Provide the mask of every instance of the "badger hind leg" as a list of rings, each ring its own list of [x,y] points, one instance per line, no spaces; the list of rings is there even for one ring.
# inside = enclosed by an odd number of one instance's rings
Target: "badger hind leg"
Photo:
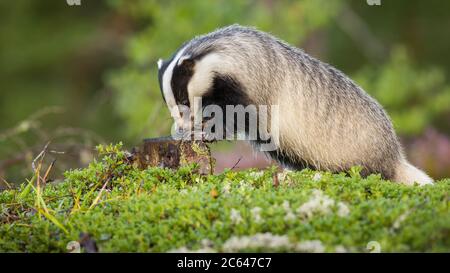
[[[410,163],[403,159],[396,166],[395,170],[395,174],[393,178],[394,181],[400,183],[407,185],[413,185],[416,183],[421,186],[429,184],[433,184],[433,179],[426,174],[426,173],[412,165]]]

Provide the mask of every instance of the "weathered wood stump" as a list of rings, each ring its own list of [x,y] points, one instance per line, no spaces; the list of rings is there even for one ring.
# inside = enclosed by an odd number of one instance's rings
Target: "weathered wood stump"
[[[214,170],[214,160],[211,156],[210,149],[204,142],[198,141],[187,141],[175,140],[170,137],[161,137],[159,138],[145,139],[140,147],[135,147],[133,150],[133,154],[136,162],[140,168],[155,167],[165,167],[174,169],[194,163],[197,163],[199,167],[199,173],[204,174],[212,174]]]

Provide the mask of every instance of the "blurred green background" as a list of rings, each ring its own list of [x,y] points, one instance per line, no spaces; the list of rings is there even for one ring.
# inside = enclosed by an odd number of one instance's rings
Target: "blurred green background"
[[[68,5],[67,1],[17,1],[0,1],[0,187],[13,183],[20,183],[31,174],[31,163],[47,142],[51,140],[48,160],[57,159],[53,176],[58,179],[64,170],[85,165],[92,160],[93,150],[96,144],[123,141],[128,148],[138,144],[142,138],[169,135],[172,122],[160,94],[157,79],[156,60],[170,56],[179,45],[193,37],[233,23],[255,26],[262,30],[270,32],[316,57],[335,66],[350,76],[368,92],[380,101],[391,116],[411,161],[424,169],[435,178],[450,177],[450,34],[449,1],[381,0],[381,5],[368,5],[366,0],[245,1],[241,0],[192,1],[122,0],[96,1],[81,0],[81,5]],[[269,164],[238,143],[214,147],[218,162],[218,168],[231,167],[241,158],[239,168],[264,166]]]

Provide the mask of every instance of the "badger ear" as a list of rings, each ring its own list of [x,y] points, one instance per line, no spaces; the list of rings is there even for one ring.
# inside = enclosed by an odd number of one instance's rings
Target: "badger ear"
[[[195,62],[194,61],[190,55],[185,55],[180,57],[177,63],[178,66],[182,66],[189,69],[193,67]]]
[[[158,69],[161,69],[163,62],[163,61],[164,60],[160,59],[157,61]]]

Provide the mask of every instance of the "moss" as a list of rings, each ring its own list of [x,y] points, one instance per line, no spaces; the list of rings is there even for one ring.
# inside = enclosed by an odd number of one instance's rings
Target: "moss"
[[[102,252],[139,251],[163,252],[172,250],[255,251],[302,251],[320,243],[327,252],[339,251],[366,252],[368,243],[375,240],[380,246],[382,252],[405,251],[450,252],[450,226],[449,199],[450,179],[439,181],[434,186],[410,187],[381,180],[379,176],[373,175],[365,179],[356,174],[357,168],[352,169],[352,175],[323,173],[319,176],[310,170],[289,173],[281,178],[277,187],[273,187],[274,167],[261,172],[254,170],[236,172],[228,170],[221,174],[205,176],[199,174],[195,166],[186,166],[175,171],[161,168],[138,169],[127,161],[119,146],[98,147],[102,158],[92,162],[88,168],[68,171],[63,182],[40,188],[24,185],[17,189],[0,192],[0,252],[67,252],[68,242],[80,240],[80,234],[88,234]],[[254,240],[275,240],[271,243],[254,244]],[[347,209],[341,214],[342,207]],[[309,214],[303,213],[310,208]]]

